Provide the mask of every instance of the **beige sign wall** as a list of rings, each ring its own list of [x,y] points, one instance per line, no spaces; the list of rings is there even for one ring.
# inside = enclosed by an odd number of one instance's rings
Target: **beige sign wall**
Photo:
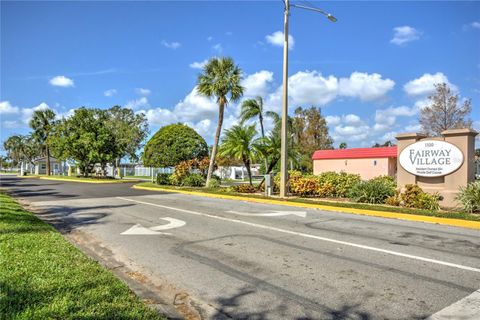
[[[455,199],[460,186],[464,186],[473,181],[475,172],[474,161],[475,137],[478,133],[470,129],[453,129],[442,132],[442,137],[429,137],[416,133],[408,133],[400,134],[396,137],[398,142],[397,157],[397,185],[402,187],[408,184],[417,184],[425,191],[431,193],[438,192],[444,197],[440,204],[445,207],[454,207],[458,204]],[[463,155],[463,163],[458,169],[451,173],[440,177],[427,177],[417,176],[405,170],[400,163],[400,155],[403,150],[412,144],[424,140],[438,140],[450,143],[459,148]]]

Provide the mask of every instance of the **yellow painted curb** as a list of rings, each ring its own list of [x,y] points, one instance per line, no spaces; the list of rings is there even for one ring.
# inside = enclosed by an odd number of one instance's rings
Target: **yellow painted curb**
[[[135,185],[131,188],[155,191],[159,191],[195,195],[215,198],[246,201],[250,202],[270,204],[297,207],[317,209],[362,215],[404,220],[437,224],[480,230],[480,221],[475,221],[427,216],[411,214],[387,212],[363,209],[350,208],[330,206],[325,205],[304,203],[283,201],[279,200],[254,198],[239,196],[224,195],[199,192],[195,191],[177,190],[139,186]]]
[[[34,179],[32,178],[47,180],[61,181],[70,182],[82,183],[103,184],[126,183],[131,182],[138,182],[141,180],[112,180],[98,181],[83,179],[85,180],[77,179],[79,180],[73,179],[69,179],[53,177],[35,176],[19,176],[17,177],[24,178],[29,178]]]

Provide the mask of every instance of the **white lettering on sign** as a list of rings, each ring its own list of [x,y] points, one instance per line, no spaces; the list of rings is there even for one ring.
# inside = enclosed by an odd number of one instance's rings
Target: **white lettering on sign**
[[[460,149],[454,145],[444,141],[426,140],[414,143],[408,146],[400,153],[399,160],[401,166],[407,171],[417,176],[432,177],[437,177],[446,175],[455,171],[463,164],[464,157]]]

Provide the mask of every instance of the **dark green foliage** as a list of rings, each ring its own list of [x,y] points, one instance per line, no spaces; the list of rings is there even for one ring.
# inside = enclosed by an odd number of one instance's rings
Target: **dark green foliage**
[[[471,213],[480,211],[480,181],[478,181],[469,183],[466,187],[461,187],[457,196],[456,200],[460,202],[464,210]]]
[[[205,178],[200,174],[194,173],[190,173],[192,174],[188,174],[182,181],[181,184],[182,186],[195,187],[201,187],[205,186]]]
[[[122,281],[95,261],[89,258],[66,240],[52,227],[25,210],[9,196],[0,193],[0,319],[163,319],[154,310],[150,309],[138,299]]]
[[[157,174],[156,183],[159,185],[169,185],[170,183],[169,176],[170,178],[171,174],[163,173],[159,173]]]
[[[386,199],[394,195],[396,191],[388,185],[380,181],[376,180],[370,180],[368,181],[362,181],[353,186],[348,192],[348,197],[354,201],[364,203],[379,204],[384,203]]]
[[[182,124],[173,124],[162,127],[146,144],[143,155],[143,162],[145,166],[164,167],[172,167],[183,161],[194,159],[194,158],[201,159],[208,156],[208,148],[205,141],[194,129]]]

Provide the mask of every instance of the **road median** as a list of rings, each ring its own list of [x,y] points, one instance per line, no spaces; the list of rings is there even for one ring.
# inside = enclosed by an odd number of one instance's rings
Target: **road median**
[[[436,216],[423,215],[373,210],[367,209],[352,208],[345,206],[337,206],[313,203],[314,201],[303,200],[302,202],[295,200],[268,199],[263,197],[254,197],[246,195],[233,195],[196,191],[165,188],[153,186],[134,185],[132,188],[145,190],[167,192],[194,195],[220,199],[247,201],[251,202],[306,208],[346,213],[386,218],[436,224],[480,230],[480,221],[460,219],[440,217]]]

